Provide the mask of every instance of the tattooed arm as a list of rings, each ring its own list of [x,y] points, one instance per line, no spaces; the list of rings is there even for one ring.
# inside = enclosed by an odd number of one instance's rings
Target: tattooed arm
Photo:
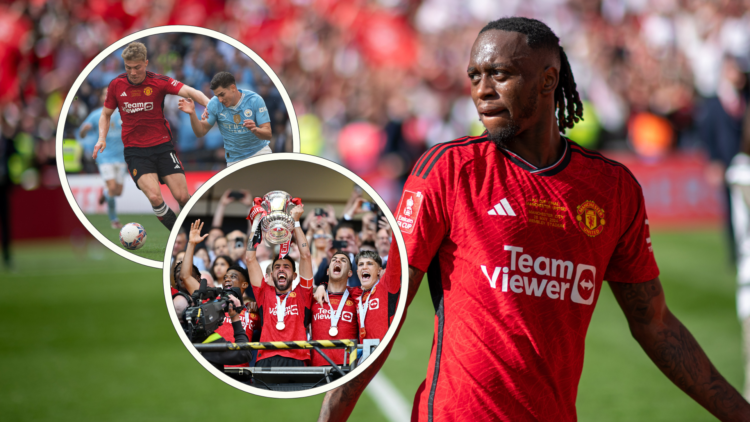
[[[611,288],[628,321],[631,333],[658,368],[676,385],[721,421],[750,421],[750,405],[742,397],[736,389],[731,386],[715,368],[690,332],[667,308],[660,280],[656,279],[642,283],[627,283],[609,282]]]
[[[348,419],[362,392],[382,366],[387,358],[404,322],[406,318],[406,311],[415,296],[421,282],[424,276],[424,272],[413,267],[409,267],[409,287],[405,311],[395,334],[393,338],[378,359],[374,362],[362,373],[352,380],[340,387],[326,393],[322,404],[318,422],[331,421],[340,421]]]

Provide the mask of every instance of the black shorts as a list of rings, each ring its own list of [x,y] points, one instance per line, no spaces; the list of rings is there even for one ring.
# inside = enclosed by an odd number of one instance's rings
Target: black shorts
[[[152,173],[157,174],[160,183],[164,184],[163,177],[173,174],[179,173],[184,174],[184,170],[182,164],[178,158],[171,142],[168,142],[154,146],[142,148],[138,147],[128,147],[124,148],[124,156],[128,169],[130,175],[138,187],[138,180],[142,175]]]

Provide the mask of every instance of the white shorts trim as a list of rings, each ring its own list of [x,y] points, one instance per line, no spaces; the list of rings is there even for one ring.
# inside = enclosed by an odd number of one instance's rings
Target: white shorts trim
[[[122,185],[125,179],[125,175],[128,173],[127,169],[127,165],[124,163],[107,163],[98,165],[100,176],[106,181],[114,179],[118,185]]]
[[[273,152],[269,146],[267,145],[254,154],[250,157],[247,158],[249,158],[264,155],[273,153]],[[240,162],[244,160],[237,160],[239,161],[229,162],[227,163],[227,167],[231,166]]]

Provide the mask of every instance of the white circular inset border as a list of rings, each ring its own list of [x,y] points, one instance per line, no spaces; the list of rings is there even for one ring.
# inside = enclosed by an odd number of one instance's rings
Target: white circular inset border
[[[62,146],[64,129],[70,107],[80,87],[94,68],[118,49],[129,43],[148,36],[177,32],[201,35],[214,38],[231,45],[252,59],[267,75],[276,87],[280,94],[287,110],[292,130],[293,150],[297,154],[300,150],[300,137],[297,117],[290,98],[279,78],[273,70],[264,60],[248,47],[233,38],[219,32],[200,27],[180,25],[171,25],[146,29],[127,36],[115,42],[95,57],[84,69],[72,86],[65,100],[58,120],[55,149],[58,174],[66,197],[72,209],[85,228],[102,244],[122,257],[139,264],[155,268],[163,267],[163,262],[145,258],[134,254],[120,247],[108,239],[93,226],[80,208],[73,195],[69,185],[64,167]],[[211,178],[218,176],[221,172]]]
[[[271,161],[301,161],[320,165],[335,171],[360,186],[378,205],[385,215],[392,228],[398,246],[401,263],[401,286],[398,305],[395,316],[382,341],[368,359],[344,377],[325,385],[305,390],[290,392],[280,392],[261,389],[244,384],[229,377],[209,363],[193,346],[179,323],[172,301],[170,279],[170,265],[163,265],[164,292],[167,308],[175,329],[186,348],[205,369],[224,382],[240,390],[259,396],[273,398],[300,398],[320,394],[343,385],[357,376],[378,359],[387,346],[392,340],[404,314],[409,285],[408,276],[408,264],[404,239],[393,214],[375,190],[354,173],[342,166],[317,156],[294,153],[277,153],[250,158],[221,171],[221,178],[213,177],[198,189],[188,202],[178,217],[175,226],[181,226],[192,208],[206,192],[225,176],[255,164]],[[171,247],[174,243],[178,232],[173,230],[168,239],[164,262],[171,262]]]

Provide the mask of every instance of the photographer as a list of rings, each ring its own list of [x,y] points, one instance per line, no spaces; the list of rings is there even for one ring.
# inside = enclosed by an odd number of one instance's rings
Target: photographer
[[[258,315],[250,312],[242,306],[241,299],[245,290],[249,286],[247,270],[235,264],[228,269],[224,276],[223,291],[219,291],[219,300],[228,300],[224,321],[212,333],[208,332],[203,333],[209,335],[206,341],[211,342],[217,341],[220,337],[227,342],[247,342],[253,335],[259,321]],[[208,360],[215,364],[247,366],[253,362],[256,354],[252,351],[242,351],[242,353],[234,353],[224,352],[220,353],[204,354]],[[189,262],[196,246],[206,238],[208,234],[201,236],[203,225],[199,219],[191,224],[187,248],[185,252],[185,261]],[[189,270],[182,270],[180,274],[180,279],[187,287],[188,292],[192,295],[198,289],[202,287],[195,277],[195,273],[189,274]],[[215,296],[217,290],[207,288],[198,293],[205,293],[208,297]],[[211,300],[203,300],[208,303]]]

